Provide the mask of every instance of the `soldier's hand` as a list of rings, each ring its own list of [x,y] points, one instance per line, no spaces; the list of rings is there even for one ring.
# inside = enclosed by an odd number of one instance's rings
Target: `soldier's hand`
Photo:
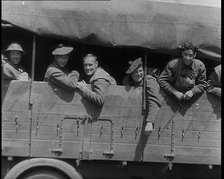
[[[188,91],[184,94],[184,99],[188,100],[192,98],[193,94],[194,93],[190,90]]]
[[[77,78],[78,80],[79,78],[79,73],[75,70],[71,71],[68,75],[69,77],[73,77],[73,76]]]
[[[181,92],[177,91],[173,93],[175,97],[179,100],[185,99],[184,98],[184,94]]]
[[[28,73],[24,72],[23,72],[19,75],[18,79],[22,81],[29,81],[29,78]]]
[[[84,90],[86,87],[86,85],[85,81],[81,81],[77,83],[77,88],[81,90]]]
[[[145,135],[148,135],[152,132],[153,128],[153,124],[151,122],[147,122],[145,128]]]

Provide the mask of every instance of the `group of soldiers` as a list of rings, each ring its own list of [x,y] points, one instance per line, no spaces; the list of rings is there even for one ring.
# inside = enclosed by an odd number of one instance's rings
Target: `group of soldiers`
[[[206,76],[206,69],[204,63],[196,58],[196,54],[197,48],[190,43],[186,43],[181,46],[182,56],[179,58],[174,59],[168,62],[168,63],[160,75],[156,78],[151,75],[145,75],[143,67],[143,63],[141,57],[133,61],[129,62],[129,67],[123,80],[122,84],[126,86],[143,87],[144,83],[146,86],[146,103],[147,113],[145,129],[145,134],[147,135],[152,131],[156,116],[161,106],[161,99],[160,88],[180,101],[185,100],[190,100],[195,95],[202,93],[207,90],[208,92],[217,96],[221,97],[221,65],[216,67],[207,81]],[[99,66],[97,57],[92,54],[87,54],[83,59],[83,67],[85,74],[85,79],[80,80],[79,72],[75,70],[69,71],[66,67],[69,57],[74,47],[69,47],[59,44],[57,48],[52,53],[54,60],[48,67],[44,77],[44,81],[50,82],[66,91],[70,91],[79,90],[84,98],[99,106],[103,105],[110,85],[117,85],[116,81],[112,76]],[[18,80],[31,81],[29,76],[20,65],[23,53],[25,53],[20,44],[12,42],[4,52],[5,54],[5,58],[2,54],[2,80]],[[87,88],[87,84],[91,84],[91,88]]]

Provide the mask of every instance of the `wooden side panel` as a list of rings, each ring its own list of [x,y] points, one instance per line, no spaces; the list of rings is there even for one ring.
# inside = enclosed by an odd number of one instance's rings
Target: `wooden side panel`
[[[31,156],[36,157],[50,157],[99,160],[135,161],[156,162],[167,162],[163,155],[171,153],[171,147],[174,149],[174,163],[221,164],[221,102],[213,97],[205,93],[181,104],[173,99],[173,98],[162,93],[163,97],[162,106],[157,116],[153,132],[148,136],[144,136],[144,127],[145,123],[142,113],[142,104],[141,89],[136,89],[132,88],[128,89],[122,86],[111,87],[103,108],[98,107],[82,98],[78,92],[70,93],[65,92],[60,89],[45,82],[36,82],[33,84],[32,97],[33,106],[32,115],[33,124],[32,129]],[[10,87],[4,99],[3,110],[3,152],[4,155],[28,155],[28,146],[30,117],[30,111],[28,111],[28,84],[25,89],[22,82],[15,82],[13,88]],[[20,124],[16,129],[15,120],[16,115],[20,122]],[[171,137],[173,131],[173,146],[171,146]],[[22,96],[15,91],[21,90]],[[172,127],[172,118],[174,122],[174,126]]]
[[[7,89],[4,93],[2,97],[2,151],[2,155],[5,156],[28,156],[29,152],[29,142],[30,116],[30,112],[28,107],[29,103],[29,83],[27,82],[22,82],[12,81],[9,85]]]
[[[194,103],[186,112],[187,113],[180,114],[178,118],[175,118],[175,132],[177,135],[175,138],[175,155],[174,162],[181,163],[184,161],[187,163],[193,163],[216,164],[221,164],[221,104],[221,100],[208,94],[204,94],[201,98]]]
[[[47,118],[45,114],[40,115],[35,113],[34,118],[34,126],[32,136],[32,146],[31,155],[37,157],[42,157],[40,156],[48,157],[71,158],[79,158],[80,156],[81,149],[82,145],[83,131],[83,125],[82,125],[80,120],[78,119],[65,119],[62,124],[61,121],[64,117],[60,113],[56,114],[49,114],[48,113]],[[53,153],[54,149],[60,149],[61,147],[62,151],[62,154],[58,155],[59,154],[54,152]],[[61,140],[60,138],[61,135]]]

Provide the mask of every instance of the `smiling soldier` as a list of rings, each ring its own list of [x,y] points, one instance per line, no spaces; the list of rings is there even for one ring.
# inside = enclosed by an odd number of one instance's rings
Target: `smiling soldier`
[[[14,80],[29,81],[30,79],[27,72],[26,73],[21,65],[22,55],[25,53],[21,46],[17,43],[11,43],[5,51],[6,53],[6,57],[8,58],[2,58],[2,79],[5,80]]]
[[[116,85],[116,82],[114,78],[108,74],[105,70],[98,66],[98,62],[97,57],[92,54],[87,54],[83,59],[83,66],[86,77],[85,81],[83,80],[80,82],[78,82],[77,88],[80,90],[83,97],[88,100],[99,106],[102,106],[105,100],[106,94],[107,96],[108,89],[110,85]],[[86,84],[91,84],[91,89],[87,88]]]
[[[206,70],[205,66],[203,62],[197,59],[195,59],[196,55],[196,52],[197,48],[196,48],[190,43],[185,43],[185,44],[181,46],[182,52],[182,58],[179,58],[171,60],[167,65],[164,70],[160,75],[158,79],[158,83],[159,83],[162,89],[163,89],[170,94],[175,96],[178,100],[190,100],[193,96],[194,95],[201,93],[206,90],[207,86],[206,77]]]
[[[146,78],[146,103],[147,109],[146,114],[146,119],[145,134],[147,135],[151,134],[150,133],[153,129],[154,123],[158,112],[161,106],[160,102],[161,100],[161,96],[159,92],[160,88],[159,85],[154,77],[150,75],[147,75]],[[142,60],[143,59],[139,58],[132,62],[130,62],[130,66],[126,72],[127,76],[124,78],[122,83],[126,86],[143,87],[144,83],[144,72],[142,64]]]

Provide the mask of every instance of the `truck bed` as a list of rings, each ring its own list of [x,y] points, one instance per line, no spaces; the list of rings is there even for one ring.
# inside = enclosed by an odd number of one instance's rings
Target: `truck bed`
[[[33,82],[31,94],[30,91],[30,82],[12,81],[2,97],[2,156],[19,156],[42,157],[69,159],[94,160],[130,161],[145,162],[170,162],[184,164],[206,164],[221,165],[221,100],[205,92],[203,94],[183,103],[181,109],[179,109],[180,103],[171,97],[160,91],[163,96],[162,106],[157,116],[153,132],[148,136],[144,135],[144,117],[142,113],[142,89],[127,88],[123,86],[111,86],[105,102],[102,108],[98,107],[84,99],[81,96],[77,91],[70,93],[64,91],[46,82]]]

